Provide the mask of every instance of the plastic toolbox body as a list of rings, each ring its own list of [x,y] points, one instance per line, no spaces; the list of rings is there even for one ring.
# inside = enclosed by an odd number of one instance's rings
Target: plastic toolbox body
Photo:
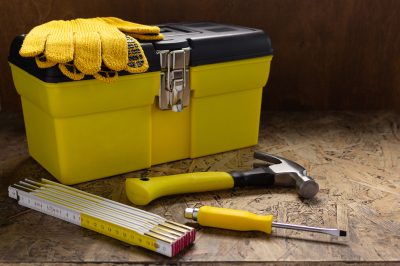
[[[72,81],[62,75],[56,67],[45,69],[37,68],[33,59],[21,58],[18,54],[24,36],[17,37],[11,46],[9,60],[15,86],[21,98],[30,155],[61,182],[65,184],[73,184],[145,168],[162,163],[187,158],[192,158],[245,147],[257,144],[259,125],[262,90],[268,79],[272,50],[269,37],[262,30],[210,23],[181,23],[160,25],[166,39],[158,42],[141,42],[150,66],[149,72],[138,74],[120,73],[118,80],[109,84],[93,79]]]

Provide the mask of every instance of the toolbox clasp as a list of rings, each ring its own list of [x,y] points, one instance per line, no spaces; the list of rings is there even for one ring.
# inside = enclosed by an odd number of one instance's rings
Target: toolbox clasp
[[[190,47],[177,50],[161,50],[157,51],[160,57],[161,72],[160,79],[159,108],[162,110],[171,110],[175,112],[179,112],[183,111],[183,108],[188,106],[190,101],[189,74],[189,67]]]

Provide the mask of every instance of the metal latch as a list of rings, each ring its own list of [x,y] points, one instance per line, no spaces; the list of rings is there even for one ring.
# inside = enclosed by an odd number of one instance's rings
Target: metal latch
[[[189,76],[189,67],[190,48],[183,48],[179,50],[161,50],[156,52],[160,55],[161,77],[159,99],[159,108],[163,110],[171,110],[175,112],[181,112],[183,108],[189,105],[190,99]]]

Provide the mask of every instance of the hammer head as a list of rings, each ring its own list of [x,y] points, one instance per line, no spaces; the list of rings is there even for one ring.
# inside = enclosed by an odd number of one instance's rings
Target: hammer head
[[[291,186],[295,185],[298,193],[301,197],[306,198],[312,198],[318,193],[319,189],[319,185],[315,182],[313,178],[307,175],[306,169],[300,165],[288,159],[273,155],[262,152],[256,151],[254,154],[254,158],[264,161],[268,163],[268,167],[275,175],[275,184],[285,186]],[[267,167],[264,164],[263,167]],[[258,166],[261,164],[257,164]]]

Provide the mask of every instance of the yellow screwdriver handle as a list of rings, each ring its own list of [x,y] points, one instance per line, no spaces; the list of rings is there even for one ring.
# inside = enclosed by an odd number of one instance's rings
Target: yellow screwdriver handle
[[[234,180],[230,174],[225,172],[199,172],[195,173],[190,173],[166,176],[142,178],[126,178],[126,193],[129,200],[136,205],[146,205],[155,199],[163,196],[170,195],[188,193],[201,192],[233,188],[234,184]]]
[[[272,230],[273,215],[268,215],[264,216],[251,213],[247,211],[222,208],[207,206],[203,206],[198,209],[197,215],[197,220],[200,225],[205,226],[226,229],[241,231],[261,231],[270,234]]]

